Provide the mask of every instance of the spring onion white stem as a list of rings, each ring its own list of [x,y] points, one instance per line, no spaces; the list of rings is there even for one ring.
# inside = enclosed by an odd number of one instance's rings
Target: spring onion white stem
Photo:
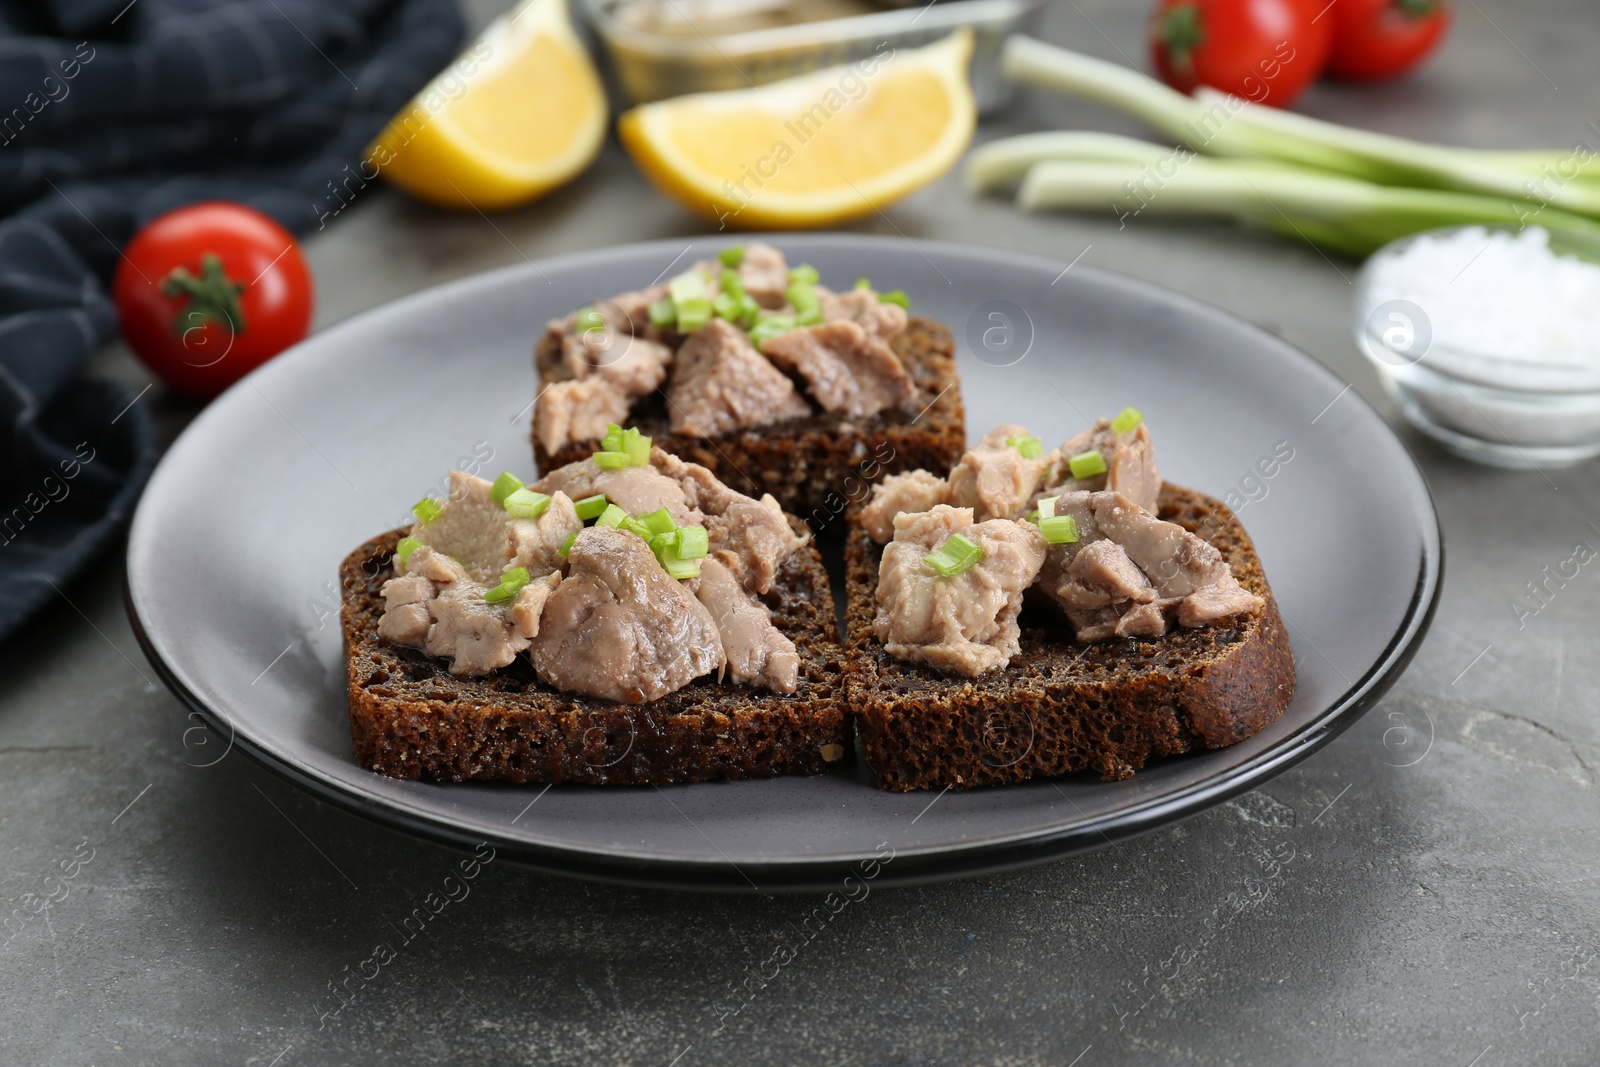
[[[1016,185],[1035,163],[1059,159],[1071,159],[1155,165],[1173,155],[1174,148],[1126,136],[1088,131],[1053,131],[1021,135],[992,141],[977,148],[970,154],[965,174],[968,186],[974,191],[988,191]]]

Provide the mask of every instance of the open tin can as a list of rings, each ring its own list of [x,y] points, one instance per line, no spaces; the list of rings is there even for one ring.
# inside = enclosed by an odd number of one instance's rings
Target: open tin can
[[[966,25],[974,31],[974,48],[970,76],[979,113],[989,113],[1008,102],[1011,86],[1000,70],[1000,46],[1009,34],[1031,31],[1045,0],[955,0],[901,7],[880,5],[861,0],[578,0],[577,9],[604,49],[608,76],[619,104],[632,105],[695,92],[747,88],[821,68],[864,59],[886,46],[896,49],[924,45]]]

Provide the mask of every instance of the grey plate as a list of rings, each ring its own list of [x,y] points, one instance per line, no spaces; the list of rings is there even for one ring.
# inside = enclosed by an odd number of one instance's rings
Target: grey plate
[[[362,540],[407,521],[409,504],[436,487],[445,471],[478,458],[491,476],[502,468],[531,473],[527,410],[535,388],[530,345],[546,318],[606,294],[643,285],[675,263],[710,254],[726,240],[617,247],[489,273],[417,294],[330,328],[264,366],[208,407],[172,447],[147,487],[128,542],[128,603],[143,646],[162,677],[219,735],[205,761],[231,744],[330,802],[425,837],[466,846],[487,840],[504,854],[552,871],[641,884],[760,891],[830,887],[865,859],[894,850],[880,882],[924,881],[1031,863],[1169,823],[1256,785],[1314,751],[1357,717],[1397,677],[1426,628],[1440,587],[1441,545],[1429,493],[1408,454],[1380,418],[1339,380],[1294,348],[1221,311],[1126,278],[996,250],[850,235],[780,236],[770,239],[839,287],[862,275],[912,294],[917,312],[951,324],[960,338],[963,388],[973,436],[999,421],[1023,421],[1051,442],[1131,403],[1146,412],[1166,477],[1219,496],[1236,493],[1294,639],[1298,693],[1280,722],[1232,748],[1161,762],[1120,783],[1073,777],[964,793],[882,793],[849,774],[652,789],[432,784],[388,780],[356,766],[349,736],[334,575],[339,561]],[[1268,480],[1256,465],[1276,449],[1294,456]]]

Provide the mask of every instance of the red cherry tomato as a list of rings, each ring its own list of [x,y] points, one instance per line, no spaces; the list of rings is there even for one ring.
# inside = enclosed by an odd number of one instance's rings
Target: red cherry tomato
[[[313,309],[312,279],[299,248],[289,232],[267,216],[241,204],[215,200],[175,210],[153,220],[125,247],[112,288],[125,340],[145,365],[176,391],[199,397],[215,396],[251,370],[306,336]]]
[[[1317,0],[1159,0],[1149,22],[1149,40],[1153,62],[1163,82],[1188,93],[1201,84],[1257,102],[1287,108],[1322,72],[1332,45],[1332,17],[1322,16]]]
[[[1329,14],[1333,24],[1333,47],[1328,64],[1329,73],[1351,80],[1375,80],[1393,77],[1413,69],[1438,46],[1452,21],[1452,8],[1446,0],[1337,0]]]

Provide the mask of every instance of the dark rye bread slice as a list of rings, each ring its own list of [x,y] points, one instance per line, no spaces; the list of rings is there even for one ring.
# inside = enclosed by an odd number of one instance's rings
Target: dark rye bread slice
[[[1159,515],[1207,539],[1219,549],[1242,585],[1268,602],[1263,614],[1236,625],[1174,630],[1161,637],[1085,644],[1075,640],[1059,612],[1050,604],[1024,604],[1020,652],[1003,671],[970,679],[893,658],[873,634],[880,549],[856,522],[850,523],[846,543],[847,615],[846,699],[855,718],[857,737],[880,787],[893,790],[991,785],[1091,769],[1106,781],[1129,777],[1151,758],[1235,744],[1280,718],[1294,690],[1294,662],[1284,625],[1251,542],[1239,521],[1219,500],[1168,484],[1159,497]]]
[[[391,559],[402,529],[369,540],[344,560],[340,570],[351,731],[358,763],[390,777],[455,782],[473,780],[652,785],[818,773],[848,753],[841,689],[842,659],[828,579],[819,555],[809,542],[782,564],[766,601],[777,627],[793,641],[801,659],[799,687],[789,696],[704,677],[659,700],[641,705],[619,704],[561,692],[539,681],[524,653],[510,666],[478,679],[448,674],[448,662],[379,637],[377,628],[384,604],[380,589],[394,574]]]
[[[754,497],[770,492],[785,510],[803,517],[813,531],[822,529],[853,504],[865,503],[868,484],[887,474],[916,469],[949,470],[965,452],[965,424],[952,335],[941,323],[913,316],[906,331],[890,342],[917,384],[918,392],[907,411],[891,410],[861,420],[822,411],[803,418],[707,438],[673,435],[663,394],[657,392],[634,403],[628,422],[653,438],[654,443],[682,459],[706,466],[731,488]],[[534,437],[535,463],[541,474],[593,454],[599,441],[569,443],[551,456]],[[536,346],[536,362],[543,382],[559,360],[559,344],[546,334]]]

